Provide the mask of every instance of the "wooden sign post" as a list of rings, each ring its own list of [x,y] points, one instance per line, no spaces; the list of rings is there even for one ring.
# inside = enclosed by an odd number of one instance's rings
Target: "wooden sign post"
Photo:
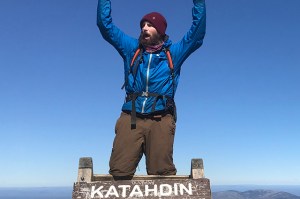
[[[119,180],[115,181],[111,175],[93,175],[93,167],[92,158],[86,157],[88,158],[80,158],[77,182],[75,183],[73,188],[72,199],[80,199],[107,198],[112,199],[125,198],[136,199],[140,198],[151,199],[201,199],[211,199],[210,179],[205,178],[204,176],[203,159],[192,159],[191,164],[191,174],[186,176],[182,175],[163,176],[151,175],[146,175],[144,176],[140,175],[134,176],[132,180]]]

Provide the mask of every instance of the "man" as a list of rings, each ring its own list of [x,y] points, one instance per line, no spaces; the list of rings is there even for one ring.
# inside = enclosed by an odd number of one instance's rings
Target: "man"
[[[178,83],[181,67],[183,63],[188,57],[193,52],[201,46],[205,35],[206,13],[204,0],[193,0],[194,6],[192,10],[192,25],[190,29],[178,43],[172,44],[166,33],[167,21],[160,13],[154,12],[148,14],[143,17],[140,22],[141,33],[138,39],[133,38],[127,35],[113,24],[111,16],[111,4],[110,0],[98,0],[97,20],[97,24],[104,39],[114,46],[124,60],[124,66],[126,99],[122,107],[122,111],[121,115],[117,121],[115,129],[115,137],[110,162],[110,173],[116,179],[129,179],[134,175],[137,166],[143,154],[145,154],[147,174],[152,175],[176,175],[176,169],[173,163],[173,146],[175,130],[176,112],[174,97]]]

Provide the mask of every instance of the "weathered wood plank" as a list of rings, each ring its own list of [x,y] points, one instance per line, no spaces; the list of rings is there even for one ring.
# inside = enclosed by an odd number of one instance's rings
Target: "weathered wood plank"
[[[78,182],[74,184],[72,199],[82,199],[105,198],[115,199],[120,198],[128,198],[133,199],[137,198],[154,199],[180,199],[178,198],[185,199],[211,199],[211,195],[210,184],[209,179],[202,178],[200,179],[159,179],[137,180],[106,181],[100,181],[88,183],[86,182]]]
[[[211,199],[211,192],[209,179],[204,178],[203,159],[192,159],[191,166],[191,175],[174,175],[170,176],[148,175],[141,175],[135,176],[130,180],[114,180],[111,175],[93,175],[93,165],[92,158],[88,157],[85,157],[80,159],[77,180],[73,188],[72,199],[99,199],[103,198],[114,199],[122,198],[137,199],[139,198],[152,199]]]
[[[153,175],[136,175],[134,176],[133,176],[132,180],[145,180],[162,179],[189,179],[192,177],[188,175],[171,175],[167,176]],[[93,181],[113,180],[113,179],[112,175],[106,174],[95,174],[93,177]]]
[[[93,165],[92,158],[88,157],[81,157],[79,161],[79,166],[78,171],[77,182],[92,182],[93,178]]]

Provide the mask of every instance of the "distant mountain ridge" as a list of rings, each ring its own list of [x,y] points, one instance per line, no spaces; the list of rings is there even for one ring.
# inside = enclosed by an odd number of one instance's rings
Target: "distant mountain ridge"
[[[28,188],[0,188],[0,199],[70,199],[72,196],[72,187],[50,187]],[[300,199],[300,196],[294,195],[290,193],[283,191],[264,189],[244,189],[245,187],[242,189],[236,189],[240,191],[236,191],[227,189],[222,189],[226,191],[217,190],[212,191],[212,199]],[[298,191],[298,186],[296,188]],[[227,188],[229,187],[224,187]],[[239,187],[234,187],[237,188]]]
[[[241,192],[237,191],[230,190],[228,191],[213,192],[212,195],[213,199],[300,199],[300,196],[298,196],[285,192],[280,192],[268,190],[253,190]]]

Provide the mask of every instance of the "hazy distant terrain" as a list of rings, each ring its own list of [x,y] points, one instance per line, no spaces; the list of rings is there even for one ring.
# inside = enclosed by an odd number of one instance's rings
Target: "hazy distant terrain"
[[[212,192],[218,192],[232,190],[243,192],[251,190],[272,190],[278,192],[285,192],[298,196],[300,196],[300,185],[213,185],[211,186]]]
[[[285,192],[280,192],[268,190],[251,190],[249,191],[242,192],[234,191],[229,191],[213,192],[213,199],[300,199],[300,196],[296,196],[292,194]]]
[[[212,193],[213,199],[300,199],[300,186],[262,186],[262,190],[257,188],[261,186],[223,186],[212,186]],[[41,187],[39,188],[0,188],[0,199],[72,199],[72,187]],[[269,189],[264,189],[267,187]]]
[[[72,187],[41,187],[37,188],[0,188],[0,199],[71,199],[72,197]]]

